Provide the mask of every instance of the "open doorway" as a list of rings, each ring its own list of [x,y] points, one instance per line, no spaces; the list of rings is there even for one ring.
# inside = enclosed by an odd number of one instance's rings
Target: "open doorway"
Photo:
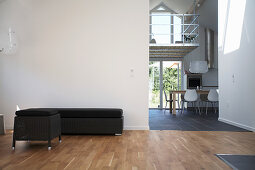
[[[166,1],[150,0],[149,31],[149,56],[150,60],[149,67],[149,122],[150,130],[171,130],[224,131],[240,131],[244,130],[218,121],[219,114],[218,107],[219,102],[218,97],[218,32],[218,2],[213,0],[209,1],[200,0],[184,1],[186,2],[172,0]],[[205,72],[200,70],[201,65],[199,64],[194,67],[194,63],[201,63],[207,60],[207,68]],[[172,109],[168,106],[172,103]],[[194,71],[191,67],[199,70]],[[193,96],[191,100],[188,96]],[[170,102],[165,102],[167,98]]]

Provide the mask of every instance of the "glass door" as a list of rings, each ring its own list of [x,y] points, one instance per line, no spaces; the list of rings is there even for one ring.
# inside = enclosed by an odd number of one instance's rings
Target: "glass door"
[[[163,61],[163,89],[164,93],[163,98],[163,108],[165,108],[166,106],[166,97],[167,95],[167,99],[169,99],[169,92],[175,90],[181,90],[181,80],[182,62],[180,61]],[[181,98],[179,97],[181,96],[177,96],[178,101],[176,101],[176,108],[179,108],[179,102]],[[168,108],[169,108],[169,104],[168,102],[167,107]],[[166,93],[166,95],[164,94]]]
[[[160,62],[158,61],[150,61],[149,64],[149,108],[160,108]]]
[[[157,108],[161,109],[166,107],[166,97],[169,99],[169,92],[173,90],[181,90],[182,61],[150,61],[149,66],[149,108]],[[177,96],[178,101],[176,101],[176,105],[178,109],[179,108],[179,104],[181,97]],[[169,104],[168,102],[167,107],[168,108],[169,108]]]

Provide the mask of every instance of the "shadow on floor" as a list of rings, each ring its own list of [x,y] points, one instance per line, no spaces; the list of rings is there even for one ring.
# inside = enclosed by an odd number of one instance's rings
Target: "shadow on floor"
[[[246,130],[235,126],[234,126],[218,121],[218,114],[212,113],[208,113],[208,115],[202,114],[201,116],[197,114],[196,114],[192,111],[188,111],[186,110],[182,115],[178,110],[176,116],[173,115],[169,113],[169,110],[163,111],[165,110],[151,109],[149,111],[149,122],[150,130],[173,130],[194,131],[231,131],[246,132],[250,132]]]

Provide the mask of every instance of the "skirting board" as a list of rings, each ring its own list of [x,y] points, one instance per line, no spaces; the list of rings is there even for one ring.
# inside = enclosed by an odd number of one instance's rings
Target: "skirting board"
[[[149,130],[149,126],[126,126],[125,125],[124,130]]]
[[[248,126],[238,123],[228,120],[222,118],[218,118],[218,121],[220,121],[228,124],[242,128],[247,130],[255,132],[255,128]]]

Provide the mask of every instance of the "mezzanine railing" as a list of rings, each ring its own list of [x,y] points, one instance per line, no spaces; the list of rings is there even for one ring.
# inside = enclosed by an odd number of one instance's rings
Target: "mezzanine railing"
[[[150,15],[150,40],[155,39],[154,43],[149,44],[152,45],[162,45],[160,44],[174,45],[179,46],[177,45],[190,46],[199,46],[199,15],[197,14],[169,14],[155,13]]]

